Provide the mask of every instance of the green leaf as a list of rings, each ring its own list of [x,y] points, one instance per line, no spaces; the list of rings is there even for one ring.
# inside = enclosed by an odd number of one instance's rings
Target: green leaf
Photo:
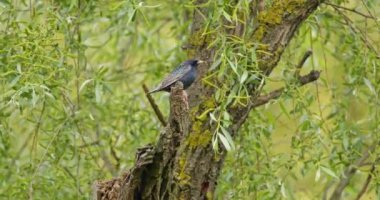
[[[248,76],[248,72],[246,71],[245,70],[240,78],[240,84],[243,84],[246,80]]]
[[[210,113],[211,120],[215,121],[216,122],[217,121],[213,113]]]
[[[377,96],[376,90],[372,84],[367,78],[363,78],[364,80],[364,82],[371,92],[376,96]]]
[[[331,176],[336,179],[339,179],[339,177],[337,176],[335,172],[328,168],[326,167],[322,166],[319,168],[323,170],[321,171],[323,171],[327,174]]]
[[[321,172],[321,168],[318,168],[316,172],[315,178],[315,182],[318,182],[320,178]]]
[[[95,99],[97,103],[100,103],[101,102],[102,94],[102,85],[99,83],[97,83],[95,87]]]
[[[231,16],[226,12],[223,10],[222,13],[225,18],[230,22],[232,22]]]
[[[237,73],[237,68],[235,64],[235,62],[234,64],[231,60],[230,62],[230,59],[226,58],[229,64],[229,65],[235,73],[236,74],[239,76],[238,71]]]
[[[92,79],[87,79],[89,80],[85,80],[81,85],[79,89],[79,92],[81,92],[86,85],[92,81],[94,80]]]
[[[225,148],[226,148],[227,151],[231,151],[231,147],[229,142],[228,141],[221,133],[217,133],[217,135]]]
[[[282,111],[289,119],[291,118],[285,106],[282,101],[279,101],[279,104]]]
[[[223,135],[227,140],[232,150],[236,149],[235,148],[235,146],[232,138],[229,132],[222,126],[219,128],[221,128]]]
[[[284,184],[285,183],[281,183],[281,193],[284,198],[287,198],[286,192],[286,188]]]

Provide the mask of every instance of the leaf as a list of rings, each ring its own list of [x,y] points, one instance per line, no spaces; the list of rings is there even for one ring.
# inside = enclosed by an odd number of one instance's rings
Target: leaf
[[[21,66],[18,62],[17,67],[17,69],[18,73],[22,74],[22,71]]]
[[[248,72],[246,71],[245,70],[240,78],[240,84],[243,84],[246,80],[248,77]]]
[[[284,183],[280,183],[281,185],[281,193],[284,198],[287,198],[286,191],[286,189]]]
[[[231,59],[226,58],[230,66],[234,72],[238,75],[239,75],[237,71],[237,67],[235,65],[232,61],[229,60]]]
[[[210,113],[210,116],[213,121],[217,121],[213,113]]]
[[[10,5],[10,2],[7,0],[0,0],[0,4],[1,3],[5,4]]]
[[[98,83],[97,83],[95,87],[95,94],[96,102],[99,103],[101,102],[102,92],[102,85]]]
[[[377,96],[376,90],[369,80],[365,78],[363,78],[364,80],[364,82],[372,93],[376,96]]]
[[[129,24],[129,23],[134,21],[137,13],[136,10],[137,9],[133,9],[131,16],[130,16],[127,24]]]
[[[232,22],[231,16],[226,12],[223,10],[222,13],[225,18],[230,22]]]
[[[11,87],[15,86],[18,82],[21,76],[17,76],[9,83],[9,87]]]
[[[321,166],[320,168],[327,174],[335,178],[335,179],[339,179],[337,175],[336,176],[335,172],[328,168]]]
[[[38,100],[38,95],[37,97],[36,93],[34,89],[32,91],[32,105],[34,108]]]
[[[315,178],[315,182],[318,182],[320,178],[321,173],[321,169],[319,167],[316,172]]]
[[[221,61],[221,58],[218,59],[214,62],[213,63],[209,69],[209,71],[211,71],[215,69],[217,68],[215,67],[218,67],[221,63],[222,59]]]
[[[217,138],[213,136],[213,138],[212,145],[214,150],[217,151],[218,151],[219,147],[218,146],[218,142]]]
[[[81,85],[79,89],[79,92],[81,92],[84,87],[89,83],[94,80],[92,79],[87,79],[89,80],[85,80]]]
[[[214,108],[210,108],[208,109],[198,116],[196,116],[196,119],[201,120],[207,119],[206,118],[208,113],[213,112],[211,111],[216,110]]]
[[[232,138],[229,132],[222,126],[219,128],[221,128],[223,135],[227,140],[232,150],[236,149],[235,148],[235,146]]]
[[[221,133],[217,133],[218,136],[223,145],[226,149],[227,151],[231,151],[231,147],[228,141]]]
[[[289,120],[291,118],[287,110],[286,109],[285,105],[280,101],[279,100],[279,104],[282,111],[288,118]]]
[[[231,120],[230,119],[230,116],[228,112],[226,111],[224,112],[223,113],[223,119],[227,121]]]

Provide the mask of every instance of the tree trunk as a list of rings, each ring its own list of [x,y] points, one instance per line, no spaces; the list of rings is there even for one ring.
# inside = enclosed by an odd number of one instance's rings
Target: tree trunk
[[[213,99],[214,89],[202,83],[201,79],[208,73],[210,65],[214,58],[215,50],[211,48],[207,48],[209,40],[201,35],[204,25],[204,16],[208,16],[208,7],[200,7],[195,9],[189,43],[186,47],[190,57],[206,60],[208,65],[202,65],[198,67],[199,73],[198,79],[188,91],[190,109],[188,109],[183,95],[182,84],[178,83],[172,89],[170,99],[170,114],[168,124],[162,132],[156,145],[142,148],[138,150],[135,166],[122,176],[109,181],[100,181],[95,184],[94,193],[95,199],[212,199],[217,184],[217,180],[226,155],[226,150],[222,148],[218,154],[212,148],[212,141],[213,131],[215,127],[211,126],[207,118],[197,117],[216,107],[216,103]],[[271,5],[264,8],[263,1],[257,0],[252,2],[252,10],[246,24],[232,24],[236,29],[226,31],[229,34],[239,36],[251,26],[252,31],[250,40],[265,45],[266,54],[257,53],[260,69],[268,77],[277,64],[285,48],[302,22],[321,4],[322,0],[274,0]],[[265,96],[260,96],[257,84],[247,85],[250,90],[251,98],[247,106],[231,106],[227,108],[233,123],[228,129],[233,137],[237,136],[240,127],[244,123],[252,109],[280,96],[282,89],[277,90]],[[299,79],[300,86],[319,79],[319,72],[313,71]],[[205,3],[205,0],[197,0],[198,5]]]

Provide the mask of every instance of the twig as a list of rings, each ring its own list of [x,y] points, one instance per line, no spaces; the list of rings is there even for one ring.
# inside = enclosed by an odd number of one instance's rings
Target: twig
[[[367,5],[363,0],[361,0],[362,3],[366,9],[368,13],[374,20],[373,20],[376,24],[378,27],[379,25],[377,17],[374,16]]]
[[[100,141],[98,140],[95,141],[90,143],[86,143],[82,145],[78,146],[78,148],[81,148],[79,149],[84,148],[91,146],[95,146],[100,144]]]
[[[35,154],[37,153],[37,140],[38,136],[42,121],[42,117],[44,113],[46,106],[46,100],[43,101],[42,109],[40,113],[38,121],[36,126],[35,131],[33,135],[32,145],[31,150],[31,157],[33,160],[33,152],[36,151]]]
[[[76,176],[66,167],[62,167],[67,174],[75,181],[76,181]],[[77,188],[81,195],[83,195],[84,194],[82,190],[80,189],[82,188]]]
[[[353,9],[349,8],[334,4],[328,2],[324,2],[324,4],[331,6],[334,8],[339,9],[341,9],[355,13],[362,16],[366,18],[368,18],[376,20],[377,19],[373,16],[365,14],[360,12],[355,9]]]
[[[372,164],[372,166],[367,178],[361,190],[356,197],[355,200],[360,200],[360,199],[365,193],[372,179],[372,175],[375,169],[375,164]]]
[[[357,167],[361,166],[369,157],[371,153],[375,150],[376,147],[378,142],[376,142],[370,146],[363,154],[363,155],[352,164],[348,166],[345,170],[340,182],[339,183],[336,187],[333,193],[330,198],[330,200],[336,200],[340,199],[344,189],[347,187],[351,179],[355,174],[357,169]]]
[[[296,78],[299,78],[300,74],[300,71],[304,64],[308,58],[309,57],[312,55],[312,51],[311,50],[307,50],[309,51],[306,51],[303,57],[299,63],[296,67],[295,74],[294,74]]]
[[[120,158],[118,157],[116,152],[114,148],[113,149],[113,145],[111,145],[110,144],[110,148],[111,156],[115,159],[117,163],[116,164],[116,169],[119,169],[120,167]],[[111,140],[110,143],[111,144]]]
[[[165,126],[167,125],[167,123],[164,118],[163,115],[159,109],[159,108],[150,94],[148,94],[149,90],[145,84],[142,85],[142,86],[144,90],[146,96],[149,102],[158,118],[162,125]]]
[[[340,16],[342,16],[344,20],[345,21],[347,26],[356,34],[358,34],[360,38],[367,47],[369,49],[375,53],[377,58],[380,58],[380,54],[377,50],[372,44],[375,42],[371,41],[370,40],[370,39],[361,29],[357,28],[354,26],[354,22],[351,19],[338,9],[336,8],[334,8]]]
[[[269,102],[270,100],[275,99],[276,99],[281,96],[281,95],[285,89],[286,88],[282,87],[271,92],[267,95],[260,96],[254,101],[252,106],[253,108],[256,107],[263,105]],[[321,71],[312,70],[309,74],[299,77],[299,84],[302,86],[306,84],[310,83],[317,80],[320,76]]]

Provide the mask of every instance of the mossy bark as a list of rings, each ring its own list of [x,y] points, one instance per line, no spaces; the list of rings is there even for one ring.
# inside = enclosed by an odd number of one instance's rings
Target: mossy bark
[[[159,140],[155,146],[149,146],[140,150],[137,155],[135,167],[123,176],[106,182],[97,182],[95,190],[97,199],[212,199],[219,175],[226,153],[223,148],[217,155],[212,149],[211,140],[213,129],[209,122],[208,114],[217,106],[213,100],[214,89],[202,83],[201,78],[207,74],[210,66],[202,65],[198,67],[199,73],[198,78],[188,92],[190,109],[188,110],[182,94],[181,85],[174,87],[171,93],[171,110],[168,125],[161,134]],[[302,22],[319,6],[321,0],[276,0],[265,9],[260,2],[253,1],[251,19],[246,21],[254,23],[244,25],[254,27],[251,37],[252,41],[263,44],[263,50],[267,52],[262,54],[258,51],[259,66],[265,75],[269,75],[277,64],[285,48]],[[212,62],[215,55],[213,49],[207,48],[208,40],[199,33],[203,31],[204,21],[204,16],[208,16],[208,7],[199,7],[194,13],[188,52],[189,56]],[[255,102],[258,95],[256,89],[257,85],[249,85],[252,97],[247,106],[237,106],[228,108],[234,124],[228,129],[232,136],[236,136],[241,126],[247,118],[251,110],[256,106]],[[231,34],[240,35],[245,26],[232,31]],[[196,4],[203,4],[206,0],[198,0]]]

